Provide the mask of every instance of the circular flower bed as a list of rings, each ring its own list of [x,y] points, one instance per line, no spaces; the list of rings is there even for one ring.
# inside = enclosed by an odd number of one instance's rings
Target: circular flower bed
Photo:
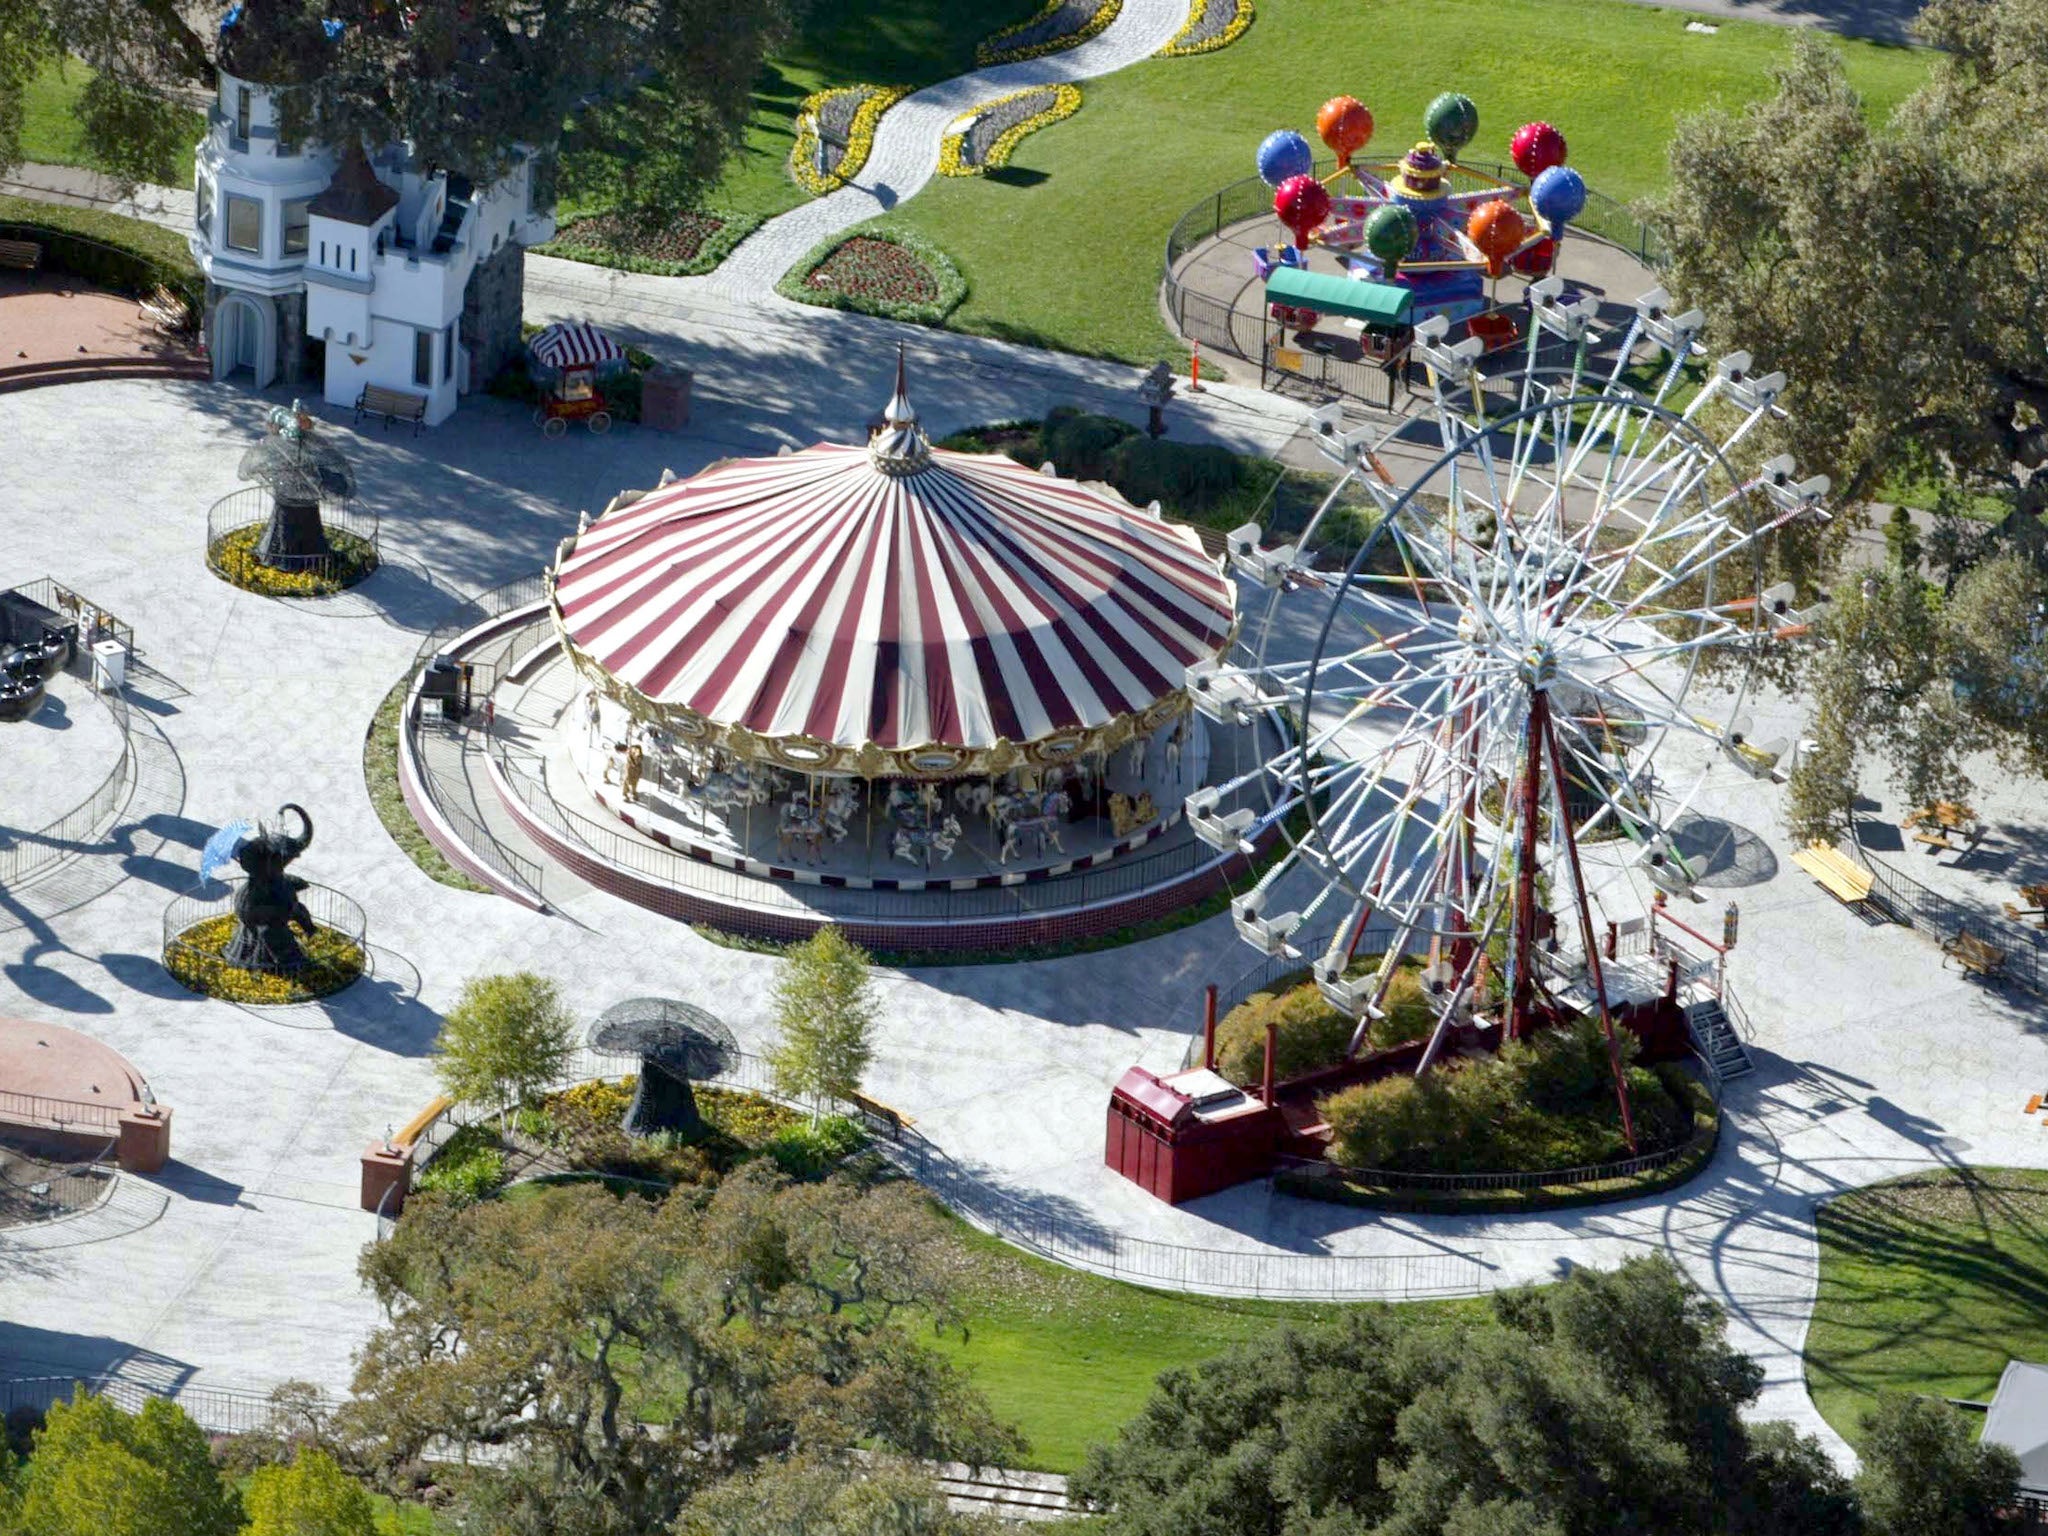
[[[928,324],[940,323],[966,295],[966,281],[942,251],[908,229],[872,228],[857,233],[835,236],[812,250],[778,285],[778,292],[799,301]]]
[[[712,270],[763,221],[760,215],[703,211],[676,213],[653,225],[616,211],[578,218],[565,225],[554,240],[536,249],[538,254],[659,275],[695,275]]]
[[[329,559],[294,570],[284,570],[262,563],[255,554],[266,525],[260,522],[224,534],[209,544],[207,558],[210,569],[233,585],[259,595],[277,597],[307,597],[332,595],[359,583],[377,569],[379,560],[375,545],[353,534],[330,527],[326,534],[333,553]]]
[[[300,937],[309,962],[305,968],[289,975],[258,972],[230,965],[223,956],[236,928],[236,919],[231,915],[209,918],[187,928],[166,944],[163,963],[173,978],[195,993],[229,1002],[263,1005],[298,1003],[336,994],[359,978],[367,967],[363,946],[338,930],[317,925],[311,938]]]

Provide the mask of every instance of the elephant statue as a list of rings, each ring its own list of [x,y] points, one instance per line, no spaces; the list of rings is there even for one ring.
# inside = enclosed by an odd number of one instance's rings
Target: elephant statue
[[[233,901],[237,927],[223,956],[228,964],[244,969],[272,973],[289,973],[303,969],[309,961],[292,929],[310,938],[316,925],[299,894],[308,883],[285,870],[310,844],[313,828],[305,809],[289,802],[279,812],[295,815],[303,830],[296,838],[281,830],[262,830],[241,843],[233,856],[247,877]]]

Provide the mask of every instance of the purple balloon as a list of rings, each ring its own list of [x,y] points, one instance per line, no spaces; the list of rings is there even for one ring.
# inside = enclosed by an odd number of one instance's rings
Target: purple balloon
[[[1257,170],[1262,180],[1275,189],[1293,176],[1311,174],[1313,169],[1313,153],[1305,138],[1294,130],[1276,130],[1260,144],[1257,154]]]
[[[1550,227],[1554,235],[1582,211],[1587,201],[1587,188],[1578,172],[1566,166],[1549,167],[1536,177],[1530,188],[1530,203]]]

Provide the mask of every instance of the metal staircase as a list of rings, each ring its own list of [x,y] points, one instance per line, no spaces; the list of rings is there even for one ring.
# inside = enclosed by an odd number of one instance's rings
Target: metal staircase
[[[1709,996],[1689,1004],[1686,1009],[1688,1027],[1695,1047],[1723,1082],[1748,1074],[1754,1070],[1753,1062],[1718,999]]]

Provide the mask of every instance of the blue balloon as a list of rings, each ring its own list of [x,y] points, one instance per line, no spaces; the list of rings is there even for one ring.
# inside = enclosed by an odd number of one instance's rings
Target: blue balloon
[[[1587,188],[1578,172],[1566,166],[1551,166],[1537,176],[1530,188],[1530,201],[1535,210],[1555,232],[1574,218],[1583,210],[1587,200]]]
[[[1313,168],[1313,151],[1303,136],[1292,130],[1276,130],[1260,144],[1257,154],[1258,175],[1270,186],[1276,188],[1293,176],[1311,173]]]

